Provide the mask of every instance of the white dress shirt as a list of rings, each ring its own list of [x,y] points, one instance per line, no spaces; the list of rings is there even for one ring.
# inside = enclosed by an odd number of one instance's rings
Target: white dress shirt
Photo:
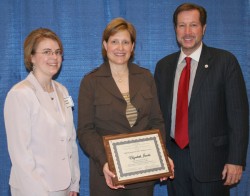
[[[170,135],[172,138],[176,138],[174,137],[175,133],[175,129],[176,111],[177,97],[178,87],[180,76],[184,67],[186,66],[186,63],[185,58],[188,56],[184,54],[182,48],[181,51],[179,58],[175,75],[174,85],[173,94],[172,113],[171,133]],[[197,50],[192,53],[189,57],[193,58],[192,59],[191,62],[190,79],[188,96],[189,102],[190,100],[191,94],[194,81],[197,68],[201,53],[202,47],[202,42],[201,44]]]

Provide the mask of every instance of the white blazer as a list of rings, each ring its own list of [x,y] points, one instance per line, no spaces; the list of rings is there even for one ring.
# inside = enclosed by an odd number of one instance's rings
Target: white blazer
[[[12,164],[10,179],[10,185],[15,188],[20,190],[23,195],[41,195],[39,191],[55,191],[64,190],[68,188],[72,191],[79,192],[79,185],[80,175],[78,155],[78,150],[76,142],[76,134],[73,121],[72,108],[65,105],[65,98],[69,96],[66,88],[56,81],[52,81],[53,88],[56,93],[56,98],[52,101],[48,93],[44,91],[31,71],[26,79],[15,85],[9,92],[6,98],[4,109],[4,117],[7,136],[8,149]],[[58,107],[53,102],[55,101]]]

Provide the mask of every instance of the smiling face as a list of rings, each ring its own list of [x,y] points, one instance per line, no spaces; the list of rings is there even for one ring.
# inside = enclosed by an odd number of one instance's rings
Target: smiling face
[[[195,51],[200,45],[201,44],[204,33],[205,33],[206,25],[202,26],[201,22],[200,21],[200,15],[198,11],[196,10],[190,10],[188,11],[183,11],[178,14],[177,19],[177,24],[175,29],[176,33],[177,40],[180,45],[182,48],[183,52],[187,55],[189,55]]]
[[[121,30],[123,31],[119,31],[113,35],[109,37],[108,41],[103,41],[103,45],[107,53],[107,57],[109,61],[110,64],[117,65],[127,65],[128,62],[130,58],[132,52],[134,48],[134,43],[132,43],[130,35],[128,31],[126,30]]]
[[[35,67],[34,72],[42,77],[51,78],[58,72],[61,66],[62,60],[62,56],[60,55],[55,55],[57,54],[53,52],[55,51],[60,51],[60,48],[57,42],[51,39],[47,38],[43,39],[42,39],[39,44],[38,44],[34,54],[31,57],[31,61],[34,66]],[[45,54],[49,52],[47,51],[52,51],[53,53],[51,55]]]

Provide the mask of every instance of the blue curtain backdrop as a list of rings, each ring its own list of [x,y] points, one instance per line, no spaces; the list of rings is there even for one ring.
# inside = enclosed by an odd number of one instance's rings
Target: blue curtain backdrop
[[[27,73],[24,67],[23,58],[23,43],[25,38],[31,30],[40,27],[45,27],[50,28],[58,34],[63,42],[65,50],[65,55],[62,70],[57,80],[62,83],[67,87],[75,102],[74,115],[75,125],[77,121],[77,100],[80,81],[83,76],[102,62],[101,51],[101,40],[102,32],[109,21],[115,17],[122,16],[134,24],[137,30],[137,38],[135,62],[148,69],[153,73],[157,61],[164,56],[177,50],[178,49],[175,38],[172,22],[172,15],[176,7],[185,1],[178,0],[67,0],[0,0],[0,106],[1,110],[0,117],[0,196],[10,196],[8,183],[11,164],[7,150],[6,136],[3,118],[3,108],[5,97],[11,86],[18,82],[26,77]],[[203,5],[207,10],[208,14],[207,29],[204,41],[207,45],[227,49],[236,55],[240,63],[244,74],[249,96],[250,92],[250,44],[249,40],[250,30],[250,0],[194,0],[193,2]],[[248,154],[247,165],[240,184],[233,188],[231,192],[233,196],[250,196],[250,148]],[[89,195],[88,182],[89,178],[88,169],[89,171],[88,158],[79,148],[81,173],[80,195],[85,196]],[[163,196],[167,195],[166,186],[155,185],[155,196]]]

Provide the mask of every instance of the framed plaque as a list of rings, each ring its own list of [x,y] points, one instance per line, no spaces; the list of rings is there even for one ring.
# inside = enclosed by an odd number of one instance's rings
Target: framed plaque
[[[133,133],[103,136],[103,140],[109,167],[110,171],[111,171],[115,174],[115,178],[113,178],[113,185],[123,185],[128,184],[159,179],[162,177],[167,177],[172,175],[168,158],[164,144],[159,130],[147,130],[145,131]]]

